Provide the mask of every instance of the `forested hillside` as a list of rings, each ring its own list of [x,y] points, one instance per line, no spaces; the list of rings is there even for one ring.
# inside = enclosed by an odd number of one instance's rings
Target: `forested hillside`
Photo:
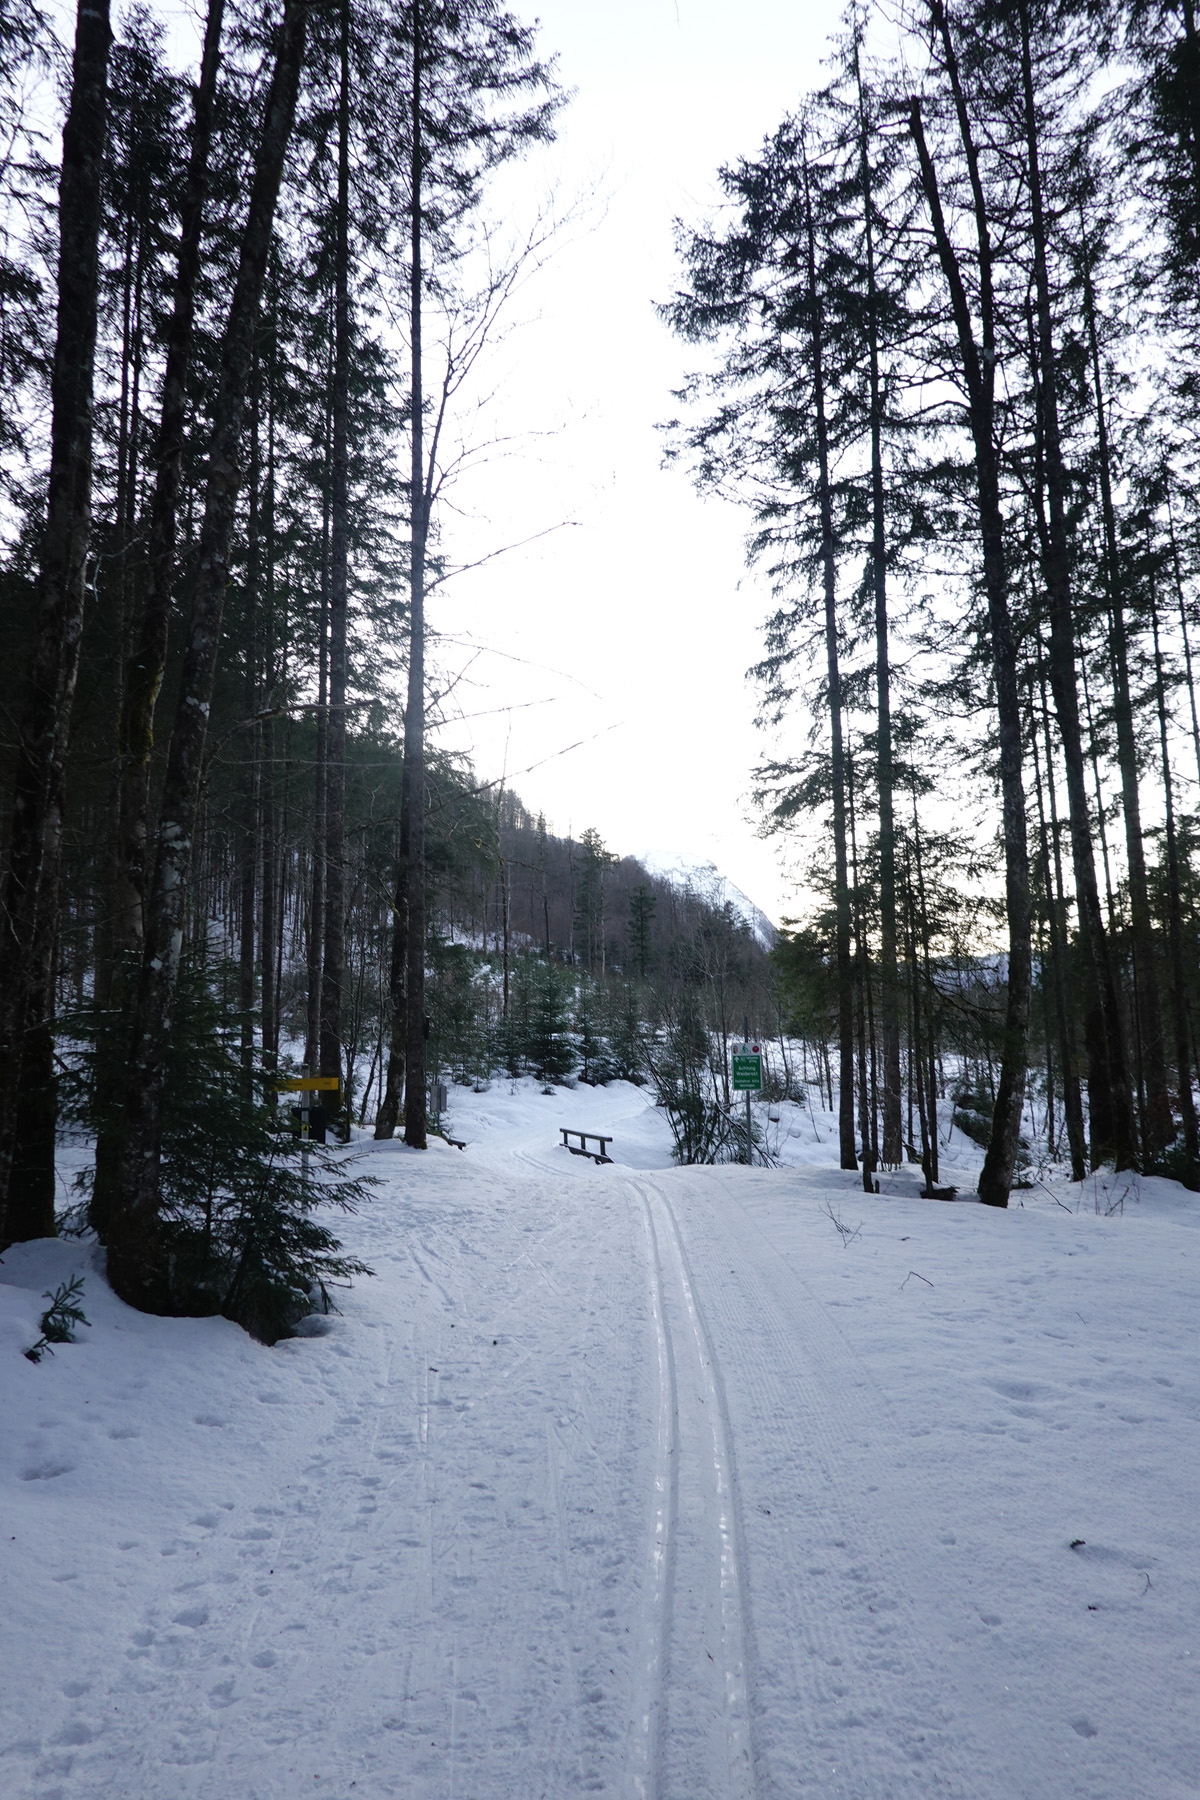
[[[864,1175],[919,1157],[931,1188],[947,1102],[987,1146],[980,1197],[1006,1206],[1033,1120],[1076,1177],[1107,1161],[1200,1183],[1197,1075],[1200,734],[1191,667],[1200,627],[1200,484],[1194,423],[1200,329],[1200,42],[1190,0],[930,0],[893,19],[851,0],[822,87],[764,126],[761,151],[720,171],[723,206],[678,225],[679,282],[660,310],[694,361],[663,442],[699,486],[749,509],[751,554],[775,593],[757,676],[766,738],[756,783],[764,829],[806,846],[792,930],[768,957],[733,909],[616,856],[594,831],[560,838],[499,779],[436,748],[457,678],[435,608],[456,567],[454,488],[512,293],[546,249],[546,215],[505,240],[490,208],[496,171],[553,142],[564,102],[549,46],[495,0],[210,1],[195,44],[150,4],[82,3],[67,46],[32,0],[0,0],[0,578],[6,639],[0,686],[4,864],[0,924],[0,1244],[55,1232],[55,1136],[71,1120],[97,1139],[87,1213],[120,1296],[150,1311],[224,1310],[266,1333],[284,1326],[299,1288],[342,1266],[315,1199],[357,1197],[329,1160],[324,1188],[298,1169],[277,1087],[302,1067],[321,1080],[331,1122],[425,1147],[439,1079],[653,1080],[684,1161],[753,1153],[731,1113],[728,1044],[744,1027],[772,1043],[769,1092],[819,1083],[840,1116],[840,1164]]]

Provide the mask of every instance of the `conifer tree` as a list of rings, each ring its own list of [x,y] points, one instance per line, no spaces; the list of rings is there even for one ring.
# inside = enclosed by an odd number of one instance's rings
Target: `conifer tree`
[[[98,260],[110,29],[108,0],[79,0],[69,106],[64,126],[60,185],[57,331],[52,380],[51,462],[45,525],[41,549],[35,636],[20,719],[11,829],[0,893],[0,1245],[10,1241],[7,1202],[20,1071],[34,992],[49,997],[37,971],[51,967],[57,908],[64,771],[79,663],[92,502],[92,398],[98,303]]]
[[[1017,1162],[1028,1059],[1028,1037],[1032,976],[1031,911],[1016,640],[1010,603],[1010,579],[1001,496],[1000,431],[997,413],[998,331],[993,234],[977,139],[954,36],[942,0],[929,0],[929,17],[939,76],[946,86],[965,178],[962,212],[971,232],[979,334],[964,274],[965,253],[952,237],[943,196],[943,181],[926,137],[924,104],[918,94],[908,98],[907,117],[941,273],[946,286],[973,453],[976,507],[988,611],[1000,754],[1006,905],[1009,938],[1005,1031],[994,1123],[979,1183],[980,1196],[988,1205],[1007,1206]]]
[[[131,1052],[119,1206],[109,1223],[109,1272],[113,1286],[128,1301],[150,1311],[171,1311],[175,1305],[159,1227],[160,1099],[173,996],[182,945],[183,916],[198,808],[207,720],[211,702],[241,466],[241,435],[256,328],[283,165],[291,135],[307,29],[307,0],[288,0],[278,37],[243,234],[238,273],[223,345],[221,385],[215,410],[196,583],[193,593],[180,693],[171,738]]]

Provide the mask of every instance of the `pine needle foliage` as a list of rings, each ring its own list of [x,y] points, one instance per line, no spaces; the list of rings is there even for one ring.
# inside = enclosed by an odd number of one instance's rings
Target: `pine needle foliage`
[[[74,1329],[80,1325],[90,1327],[90,1322],[84,1314],[81,1305],[84,1283],[83,1277],[74,1274],[69,1281],[60,1283],[54,1291],[46,1290],[42,1296],[51,1302],[41,1317],[41,1337],[22,1354],[33,1363],[38,1364],[46,1354],[53,1354],[53,1345],[74,1342]]]
[[[169,1264],[172,1311],[181,1316],[224,1315],[267,1345],[291,1334],[300,1319],[314,1311],[334,1311],[331,1287],[372,1272],[362,1260],[343,1253],[342,1244],[320,1215],[331,1208],[352,1214],[368,1196],[373,1179],[349,1176],[336,1149],[312,1143],[305,1153],[294,1131],[290,1108],[277,1104],[260,1068],[247,1068],[240,1049],[240,1019],[222,993],[235,985],[236,974],[194,952],[183,961],[165,1070],[161,1167],[163,1230]]]

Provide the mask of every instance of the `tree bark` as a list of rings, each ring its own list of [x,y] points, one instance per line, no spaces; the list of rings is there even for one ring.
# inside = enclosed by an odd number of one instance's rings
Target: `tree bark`
[[[425,1007],[426,900],[424,842],[425,833],[424,656],[425,622],[425,570],[430,498],[424,463],[422,360],[422,55],[420,0],[414,0],[412,15],[410,337],[412,432],[411,497],[410,646],[402,776],[402,830],[407,826],[407,912],[405,1102],[405,1142],[414,1148],[427,1148],[427,1022]]]
[[[1156,599],[1151,586],[1151,614],[1155,668],[1155,681],[1165,802],[1168,919],[1175,1027],[1179,1106],[1183,1129],[1185,1161],[1181,1181],[1190,1191],[1200,1191],[1200,1129],[1192,1087],[1191,1022],[1188,1000],[1180,883],[1180,871],[1168,737],[1167,711]]]
[[[155,451],[155,484],[151,505],[147,585],[137,647],[125,669],[118,746],[121,783],[117,873],[113,898],[114,942],[118,954],[135,960],[143,943],[146,892],[150,765],[155,711],[166,663],[186,422],[188,371],[191,357],[204,206],[209,186],[209,169],[224,0],[209,0],[207,19],[181,217],[180,241],[171,320],[168,329],[161,416]]]
[[[333,369],[330,567],[329,687],[324,868],[324,944],[321,989],[319,1061],[321,1074],[343,1081],[342,1013],[345,978],[346,893],[345,886],[346,712],[348,673],[348,500],[350,327],[349,286],[349,0],[340,0],[340,71],[338,113],[338,159],[334,270],[334,365]],[[330,1120],[341,1120],[346,1107],[342,1088],[330,1093]]]
[[[939,1179],[939,1133],[937,1107],[937,1065],[934,1002],[936,992],[931,961],[929,920],[920,830],[914,784],[913,797],[913,829],[924,980],[928,999],[927,1068],[922,1070],[924,1077],[924,1112],[928,1141],[926,1175],[927,1186],[933,1186]]]
[[[328,654],[330,566],[330,484],[327,480],[323,499],[321,593],[318,632],[318,688],[315,726],[313,859],[307,943],[307,996],[305,1066],[313,1071],[319,1062],[323,958],[326,849],[326,802],[328,763]],[[331,460],[331,421],[327,415],[325,431],[326,468]]]
[[[1175,531],[1170,484],[1166,483],[1166,500],[1169,536],[1184,652],[1187,690],[1189,697],[1193,751],[1197,769],[1197,776],[1200,781],[1200,714],[1198,714],[1191,648],[1188,629],[1187,601]],[[1197,72],[1200,79],[1200,65]]]
[[[155,453],[155,482],[151,505],[146,588],[136,648],[123,672],[117,750],[119,792],[115,864],[111,902],[113,964],[109,1003],[120,1048],[102,1056],[97,1075],[98,1130],[95,1175],[88,1219],[103,1241],[110,1217],[119,1203],[124,1122],[122,1102],[145,921],[150,774],[155,712],[166,664],[186,423],[188,370],[191,356],[204,205],[209,186],[209,168],[224,0],[209,0],[183,203],[172,316],[168,329],[161,413]]]
[[[58,898],[62,825],[61,810],[54,808],[47,822],[47,837],[42,876],[45,902],[41,907],[34,946],[27,1024],[13,1128],[13,1158],[8,1191],[7,1240],[12,1243],[56,1235],[56,1153],[58,1094],[54,1038],[55,982],[57,957]]]
[[[853,759],[847,755],[846,763],[850,848],[855,987],[858,1079],[859,1134],[861,1141],[862,1175],[863,1190],[868,1193],[876,1192],[874,1176],[876,1161],[874,1153],[875,1118],[868,1062],[868,1020],[870,985],[870,971],[857,856],[855,795]]]
[[[188,878],[197,826],[207,724],[218,655],[231,540],[241,476],[240,445],[252,353],[284,160],[292,131],[308,18],[307,0],[288,0],[281,26],[259,142],[235,288],[224,338],[196,578],[186,643],[179,701],[172,731],[139,988],[127,1098],[121,1202],[110,1224],[108,1270],[112,1286],[127,1302],[148,1311],[171,1311],[175,1304],[159,1230],[160,1113],[165,1051],[184,935]]]
[[[836,963],[839,1053],[839,1131],[840,1167],[857,1170],[854,1111],[854,975],[851,947],[851,909],[847,856],[846,781],[836,595],[836,565],[829,466],[829,443],[825,405],[824,348],[816,270],[815,226],[806,152],[804,161],[806,242],[814,412],[817,426],[819,493],[827,678],[827,698],[830,721],[832,802],[835,873]]]
[[[1082,1181],[1086,1174],[1085,1128],[1078,1077],[1075,1042],[1066,997],[1066,922],[1058,842],[1058,825],[1050,749],[1049,717],[1042,687],[1042,713],[1047,761],[1047,779],[1054,839],[1052,876],[1050,841],[1048,837],[1037,742],[1037,720],[1031,716],[1030,733],[1051,955],[1051,968],[1055,1015],[1063,1083],[1063,1105],[1073,1180]]]
[[[253,1078],[256,920],[259,808],[259,726],[247,724],[242,774],[242,814],[238,872],[240,1044],[243,1082],[248,1100]],[[259,702],[261,542],[260,523],[261,459],[260,446],[261,406],[261,371],[257,349],[252,359],[250,443],[244,638],[243,704],[245,720],[253,721]]]
[[[275,270],[268,273],[269,321],[267,336],[267,461],[262,530],[265,541],[265,587],[262,614],[262,696],[267,714],[257,731],[259,815],[261,854],[260,956],[262,1061],[264,1076],[271,1077],[277,1069],[280,1022],[281,958],[285,911],[280,886],[283,876],[283,855],[276,842],[275,723],[272,717],[277,655],[286,656],[286,631],[283,651],[277,640],[276,605],[276,409],[278,370],[278,308]],[[283,832],[287,829],[285,786]]]
[[[408,895],[408,835],[406,822],[402,817],[399,838],[395,892],[392,907],[392,924],[389,981],[390,1032],[385,1087],[377,1117],[374,1135],[377,1141],[394,1137],[404,1096],[404,1087],[408,1016],[406,982],[408,939],[407,903]]]
[[[1037,320],[1036,389],[1042,437],[1049,518],[1044,573],[1050,616],[1049,675],[1064,754],[1072,857],[1090,992],[1086,1009],[1089,1110],[1093,1164],[1112,1154],[1119,1169],[1136,1165],[1137,1149],[1122,1023],[1110,948],[1101,909],[1093,853],[1076,680],[1074,617],[1066,513],[1066,478],[1060,439],[1056,364],[1027,0],[1018,0],[1025,134],[1032,231]]]
[[[1032,972],[1030,891],[1016,648],[1010,610],[994,410],[996,362],[995,315],[990,228],[978,160],[952,38],[941,0],[930,0],[931,19],[940,36],[953,94],[956,118],[969,173],[979,261],[981,343],[977,346],[965,286],[945,220],[937,176],[925,139],[920,100],[909,101],[909,123],[918,158],[921,183],[932,220],[939,261],[950,295],[967,393],[969,419],[975,455],[976,493],[996,695],[1005,858],[1005,889],[1009,936],[1007,995],[999,1087],[993,1114],[993,1128],[977,1188],[984,1203],[1006,1207],[1016,1167],[1026,1079]]]
[[[39,935],[47,929],[43,910],[55,906],[55,882],[42,883],[47,851],[61,817],[64,768],[78,671],[91,521],[94,356],[96,346],[102,169],[107,113],[107,70],[111,36],[108,0],[80,0],[73,58],[71,95],[64,130],[59,196],[59,252],[56,343],[51,381],[51,450],[46,525],[42,540],[35,631],[19,722],[8,855],[0,890],[0,1248],[7,1242],[6,1212],[20,1071],[35,981]]]
[[[857,47],[854,59],[858,101],[859,143],[865,236],[870,405],[872,540],[870,559],[876,645],[877,736],[880,878],[880,955],[883,1068],[883,1128],[881,1162],[894,1168],[902,1162],[899,993],[897,935],[893,751],[891,718],[886,549],[886,513],[882,459],[882,391],[880,371],[878,300],[867,119]]]

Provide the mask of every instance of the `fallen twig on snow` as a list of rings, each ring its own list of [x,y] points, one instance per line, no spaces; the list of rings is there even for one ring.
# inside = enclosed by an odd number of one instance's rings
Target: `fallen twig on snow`
[[[819,1210],[828,1218],[840,1235],[844,1247],[858,1237],[861,1231],[861,1222],[853,1228],[844,1223],[840,1217],[834,1212],[831,1202],[827,1201],[824,1207]]]

